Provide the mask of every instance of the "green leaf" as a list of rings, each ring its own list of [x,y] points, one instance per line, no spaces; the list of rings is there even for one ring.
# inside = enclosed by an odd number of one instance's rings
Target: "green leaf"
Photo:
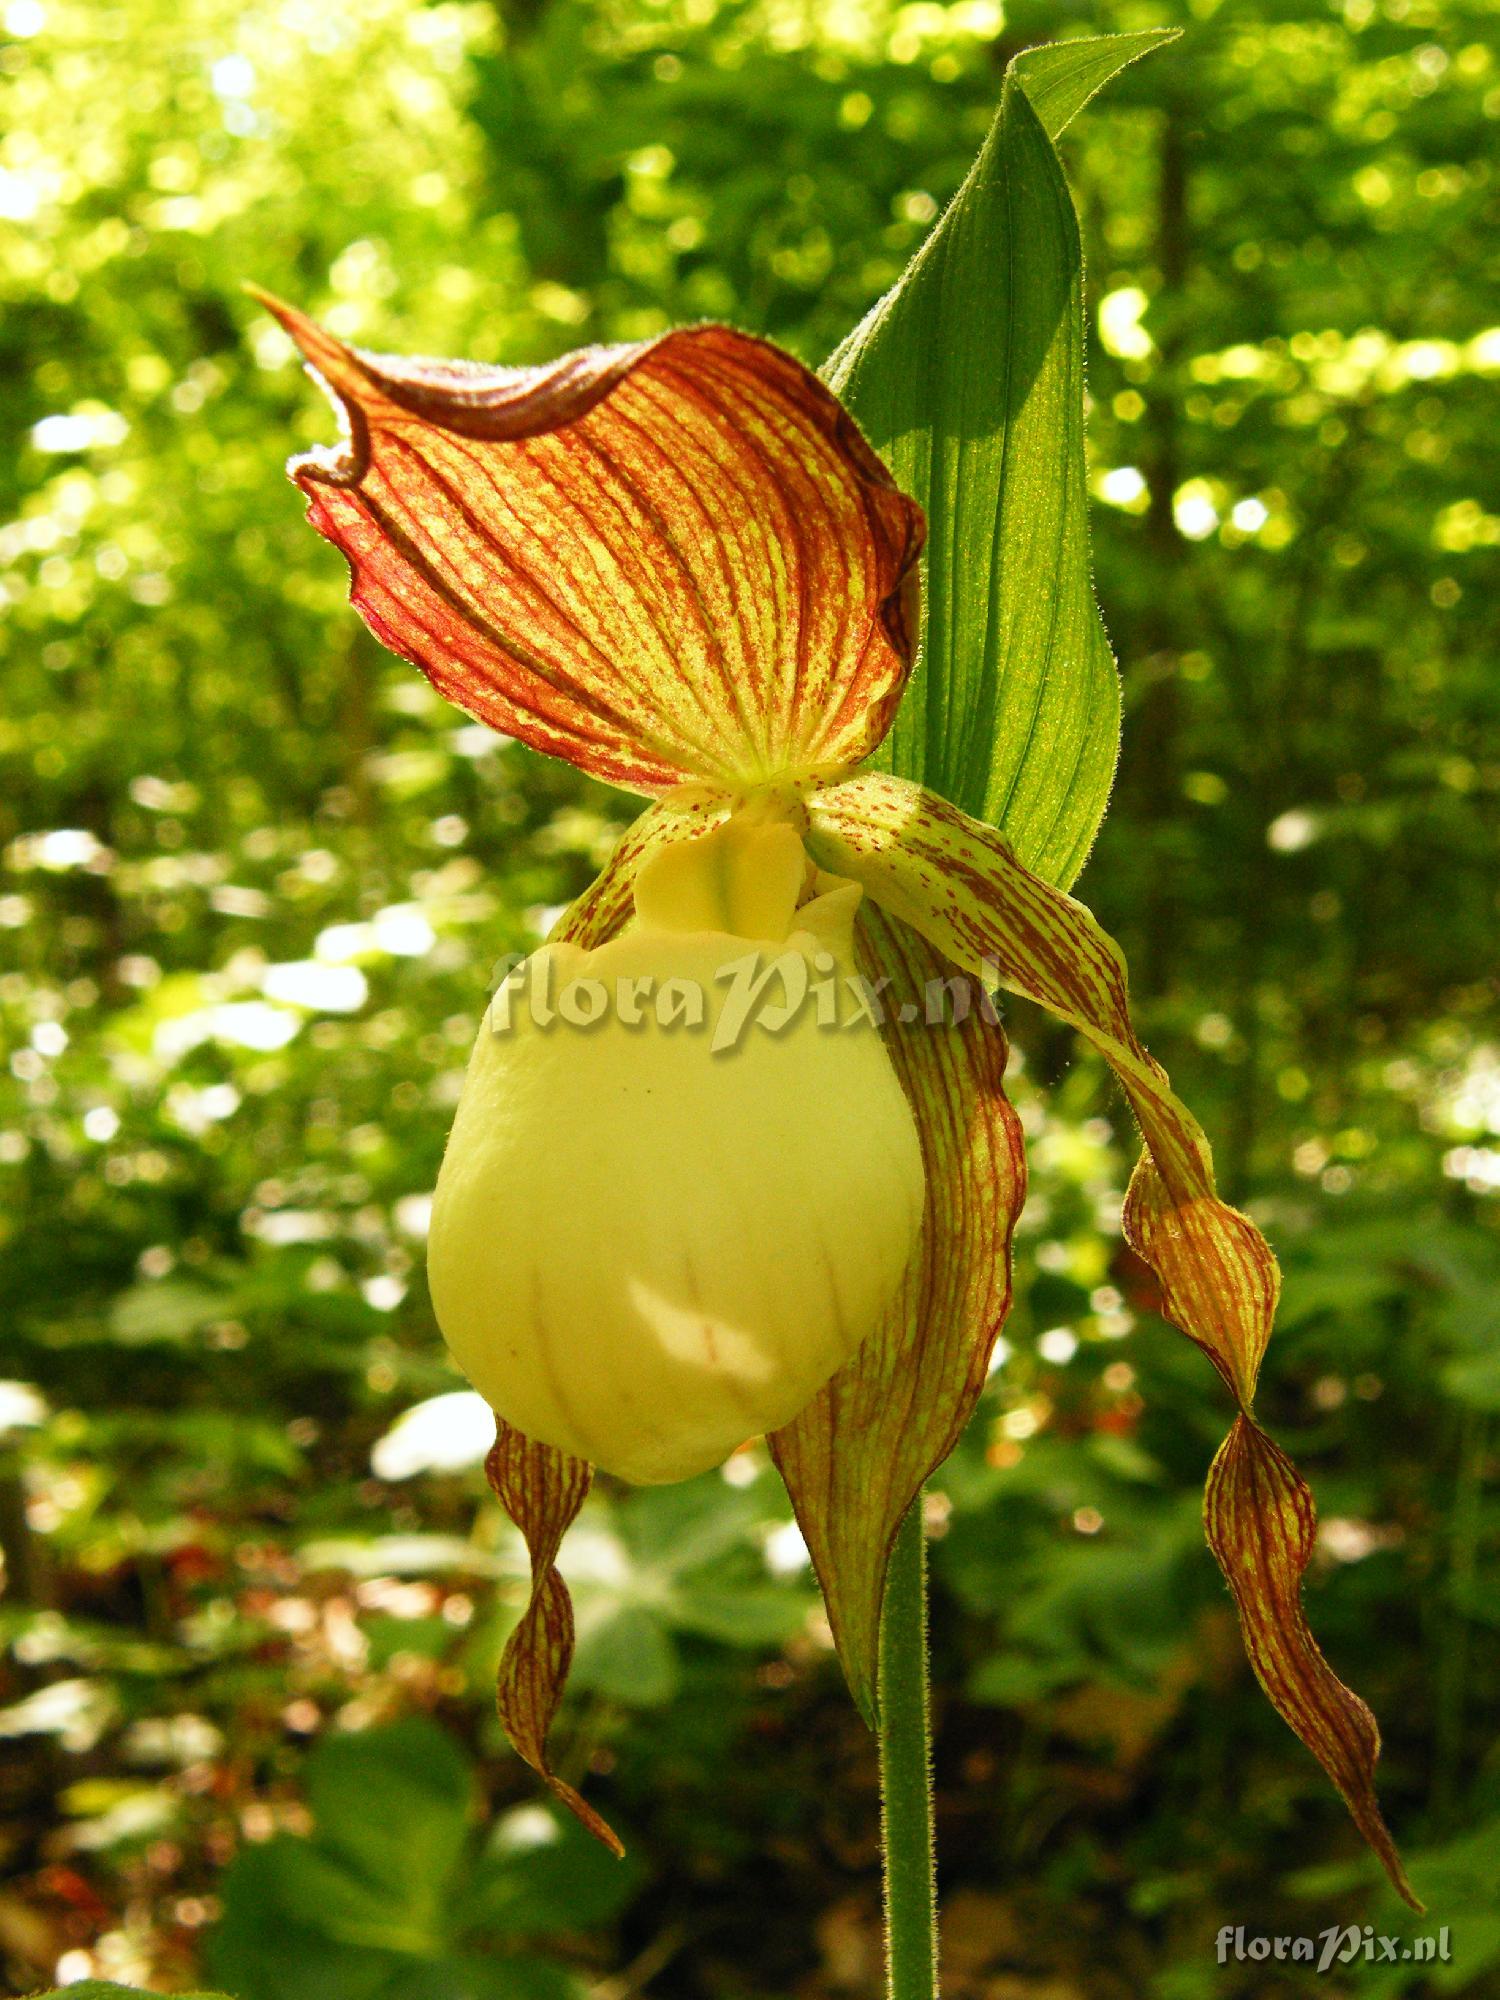
[[[46,1993],[35,1996],[35,2000],[149,2000],[143,1989],[132,1988],[109,1982],[87,1980],[82,1982],[71,1984],[65,1989],[53,1989]],[[230,2000],[230,1996],[220,1993],[195,1992],[179,1996],[179,2000]]]
[[[717,1473],[679,1484],[646,1488],[633,1492],[617,1511],[618,1532],[639,1566],[657,1571],[662,1578],[682,1577],[731,1552],[751,1545],[757,1511],[746,1492],[727,1491]]]
[[[192,1282],[168,1281],[136,1285],[119,1295],[113,1303],[109,1318],[110,1335],[116,1343],[126,1346],[182,1341],[225,1312],[224,1296]]]
[[[383,1902],[385,1921],[429,1922],[464,1851],[476,1802],[473,1771],[450,1735],[425,1718],[412,1717],[366,1733],[326,1738],[310,1760],[307,1789],[319,1845]]]
[[[474,1955],[465,1955],[433,1966],[423,1965],[401,1973],[380,1991],[379,2000],[582,2000],[589,1987],[558,1964],[529,1955],[492,1960]]]
[[[285,1939],[293,1935],[318,1941],[318,1948],[367,1967],[359,1989],[374,1992],[395,1958],[430,1958],[444,1947],[440,1914],[419,1891],[409,1895],[401,1882],[363,1876],[348,1858],[313,1840],[301,1840],[292,1834],[278,1834],[237,1856],[226,1877],[226,1918],[216,1941],[215,1972],[258,1995],[257,1978],[268,1932]],[[225,1954],[239,1939],[251,1943],[256,1955],[255,1968]]]
[[[476,1820],[477,1788],[472,1764],[457,1743],[427,1718],[414,1717],[364,1733],[326,1738],[308,1759],[307,1792],[314,1823],[310,1837],[284,1834],[241,1848],[224,1878],[224,1916],[208,1946],[214,1973],[245,2000],[492,2000],[566,2000],[584,1989],[566,1968],[509,1946],[606,1922],[638,1891],[640,1868],[618,1862],[576,1827],[538,1804],[506,1814],[481,1848]]]
[[[1055,141],[1077,113],[1115,76],[1145,55],[1180,38],[1180,29],[1155,29],[1132,33],[1075,39],[1046,44],[1020,53],[1011,66],[1048,136]]]
[[[441,1961],[450,1940],[452,1891],[470,1840],[475,1791],[471,1768],[453,1739],[426,1718],[412,1718],[359,1734],[326,1738],[309,1758],[307,1789],[315,1825],[311,1839],[282,1835],[240,1851],[224,1879],[225,1916],[211,1943],[212,1968],[248,2000],[297,2000],[310,1991],[338,1992],[341,2000],[376,2000],[404,1958]]]
[[[656,1609],[629,1602],[617,1604],[584,1588],[576,1594],[578,1635],[572,1677],[575,1686],[637,1708],[662,1707],[673,1699],[680,1687],[681,1669],[677,1650]]]
[[[718,1585],[696,1580],[673,1600],[673,1620],[678,1629],[689,1631],[728,1645],[757,1649],[785,1644],[802,1628],[813,1600],[810,1590],[795,1590],[781,1583]]]
[[[496,1821],[467,1893],[465,1909],[476,1931],[506,1940],[531,1939],[592,1928],[615,1918],[640,1889],[643,1870],[638,1856],[616,1857],[575,1821],[538,1802],[519,1806]]]
[[[451,1575],[505,1576],[513,1573],[511,1566],[476,1544],[456,1535],[414,1534],[377,1536],[367,1540],[351,1537],[321,1538],[304,1543],[297,1553],[302,1564],[308,1571],[342,1569],[357,1577]]]
[[[1092,590],[1087,528],[1081,250],[1074,208],[1047,129],[1058,130],[1105,81],[1161,38],[1140,35],[1065,43],[1031,53],[1010,66],[991,133],[960,192],[897,284],[830,358],[823,371],[928,519],[922,650],[894,728],[876,758],[885,768],[920,781],[1004,831],[1027,866],[1065,886],[1077,875],[1105,810],[1119,746],[1119,682]]]
[[[284,1833],[240,1849],[224,1877],[224,1915],[208,1945],[209,1968],[244,2000],[298,2000],[309,1991],[337,1992],[342,2000],[375,2000],[398,1967],[412,1958],[426,1964],[442,1950],[424,1931],[413,1930],[397,1896],[387,1908],[372,1885],[360,1881],[317,1844]]]
[[[1500,1354],[1492,1352],[1481,1356],[1448,1362],[1441,1370],[1441,1379],[1444,1389],[1457,1400],[1481,1411],[1500,1411]]]

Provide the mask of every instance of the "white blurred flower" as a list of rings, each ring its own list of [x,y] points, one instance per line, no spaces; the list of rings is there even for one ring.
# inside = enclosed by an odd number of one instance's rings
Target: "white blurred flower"
[[[430,1398],[406,1410],[372,1449],[370,1463],[376,1477],[389,1481],[404,1480],[426,1472],[457,1472],[482,1463],[494,1442],[496,1427],[494,1414],[479,1395],[471,1391],[453,1391]]]
[[[268,998],[306,1009],[311,1012],[350,1013],[358,1011],[368,998],[368,984],[362,972],[352,965],[329,965],[315,959],[269,965],[262,978],[262,989]]]
[[[0,1381],[0,1435],[18,1427],[41,1425],[48,1416],[48,1406],[40,1392],[29,1383],[13,1380]]]
[[[801,1530],[794,1520],[778,1525],[767,1537],[764,1546],[764,1557],[767,1569],[775,1576],[792,1576],[810,1563],[810,1554]]]

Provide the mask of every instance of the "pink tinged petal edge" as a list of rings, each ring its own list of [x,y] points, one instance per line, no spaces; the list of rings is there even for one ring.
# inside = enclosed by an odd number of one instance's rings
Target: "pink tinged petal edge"
[[[1146,1148],[1127,1193],[1123,1221],[1128,1243],[1154,1270],[1162,1289],[1164,1314],[1208,1355],[1236,1400],[1240,1414],[1210,1473],[1205,1498],[1206,1534],[1234,1595],[1249,1658],[1272,1704],[1323,1765],[1402,1898],[1421,1911],[1379,1811],[1373,1783],[1380,1738],[1369,1710],[1333,1673],[1311,1635],[1301,1608],[1301,1579],[1311,1552],[1316,1516],[1312,1495],[1290,1462],[1252,1420],[1253,1396],[1280,1289],[1275,1258],[1253,1223],[1218,1199],[1205,1135],[1136,1037],[1130,1021],[1125,966],[1118,949],[1083,906],[1023,868],[1002,836],[909,781],[869,773],[825,790],[811,802],[811,849],[822,865],[860,880],[874,900],[967,970],[993,969],[993,977],[1079,1029],[1110,1061],[1139,1121]]]
[[[347,557],[355,605],[377,636],[477,719],[616,784],[652,795],[693,779],[727,786],[846,770],[869,754],[894,719],[915,644],[913,592],[924,524],[832,394],[798,361],[766,342],[718,325],[684,329],[626,347],[585,349],[533,370],[390,358],[351,348],[284,303],[256,294],[289,332],[343,415],[344,443],[291,461],[314,526]]]

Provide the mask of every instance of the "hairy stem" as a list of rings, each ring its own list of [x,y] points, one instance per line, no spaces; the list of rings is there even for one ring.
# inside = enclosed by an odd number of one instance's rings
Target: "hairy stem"
[[[879,1737],[889,2000],[935,2000],[938,1991],[935,1862],[927,1650],[926,1561],[920,1492],[899,1529],[890,1562],[879,1644]]]

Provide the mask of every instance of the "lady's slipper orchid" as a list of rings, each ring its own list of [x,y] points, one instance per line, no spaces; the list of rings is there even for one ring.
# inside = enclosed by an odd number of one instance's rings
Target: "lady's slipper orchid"
[[[518,1750],[603,1839],[610,1830],[549,1767],[544,1743],[572,1654],[572,1611],[554,1559],[597,1463],[636,1479],[684,1477],[766,1430],[812,1554],[855,1700],[874,1717],[876,1644],[887,1561],[899,1521],[972,1412],[1009,1299],[1009,1241],[1025,1188],[1019,1125],[1004,1096],[1005,1037],[985,1006],[933,1020],[916,996],[985,977],[1040,1003],[1092,1041],[1114,1067],[1146,1142],[1125,1203],[1124,1233],[1159,1282],[1163,1313],[1207,1354],[1238,1408],[1205,1492],[1206,1533],[1236,1600],[1249,1657],[1272,1703],[1319,1759],[1402,1895],[1415,1902],[1375,1800],[1376,1723],[1319,1652],[1300,1608],[1315,1519],[1311,1493],[1252,1412],[1278,1290],[1277,1264],[1256,1227],[1217,1197],[1205,1136],[1132,1031],[1122,956],[1082,905],[1022,867],[1001,835],[912,782],[859,770],[889,728],[912,661],[921,519],[826,387],[766,342],[709,325],[524,371],[384,358],[349,348],[291,308],[268,301],[344,414],[344,444],[292,462],[315,526],[347,556],[355,603],[375,633],[474,717],[653,801],[542,950],[555,973],[706,983],[752,951],[815,958],[883,993],[879,1033],[797,1019],[781,1035],[750,1033],[732,1053],[613,1015],[585,1033],[481,1033],[438,1188],[431,1246],[433,1301],[454,1354],[499,1413],[489,1479],[531,1549],[532,1596],[500,1667],[500,1713]]]
[[[747,824],[745,814],[648,859],[636,879],[632,927],[588,951],[569,941],[547,945],[527,963],[515,994],[503,989],[475,1049],[436,1191],[427,1260],[434,1308],[455,1359],[509,1425],[635,1482],[676,1481],[719,1464],[748,1436],[772,1432],[798,1414],[889,1308],[920,1230],[923,1166],[914,1119],[868,1010],[847,1021],[796,998],[853,974],[858,884],[828,880],[806,901],[806,853],[790,824]],[[575,994],[572,1024],[556,1015]]]

